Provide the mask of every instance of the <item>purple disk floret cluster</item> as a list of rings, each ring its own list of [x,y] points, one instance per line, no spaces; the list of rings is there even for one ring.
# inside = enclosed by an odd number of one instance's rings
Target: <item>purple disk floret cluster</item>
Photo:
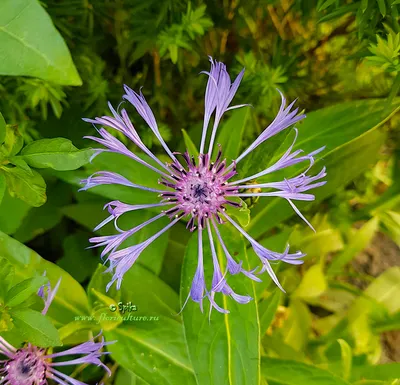
[[[100,185],[117,184],[148,191],[149,201],[159,198],[157,203],[131,205],[118,201],[112,201],[105,206],[110,215],[94,229],[99,229],[107,223],[113,221],[118,232],[114,235],[94,237],[89,240],[95,246],[105,246],[101,254],[109,264],[108,271],[114,273],[107,289],[116,282],[119,290],[125,273],[131,268],[145,248],[180,220],[187,220],[187,229],[198,232],[198,262],[188,298],[198,303],[203,311],[203,300],[208,299],[211,304],[210,310],[214,308],[221,312],[228,312],[215,302],[215,293],[220,292],[231,297],[239,303],[248,303],[252,298],[248,295],[235,293],[227,282],[229,275],[242,274],[255,281],[260,281],[259,274],[266,271],[279,288],[283,290],[271,266],[271,262],[281,261],[291,264],[302,264],[302,252],[289,253],[289,247],[282,253],[272,251],[264,247],[248,234],[226,211],[227,206],[237,207],[241,205],[237,198],[256,197],[275,197],[286,200],[300,217],[311,227],[295,205],[294,201],[312,201],[315,197],[308,191],[327,183],[320,180],[326,176],[325,167],[315,176],[307,175],[314,162],[314,158],[323,148],[306,154],[301,150],[293,150],[297,137],[296,128],[294,141],[283,155],[272,165],[260,172],[244,177],[237,175],[237,164],[263,142],[306,117],[298,112],[298,108],[293,108],[295,101],[286,106],[286,100],[281,92],[281,106],[274,120],[240,156],[228,164],[219,145],[213,157],[215,139],[220,121],[226,111],[247,106],[246,104],[230,106],[244,74],[243,69],[232,83],[224,64],[210,58],[211,68],[209,72],[204,72],[208,77],[205,95],[204,123],[198,157],[194,154],[172,152],[162,138],[153,113],[141,92],[137,93],[125,85],[123,99],[133,105],[137,112],[144,120],[158,140],[170,159],[168,164],[158,159],[143,142],[134,127],[125,109],[117,111],[109,104],[112,115],[83,120],[95,125],[100,137],[88,137],[105,147],[95,150],[94,157],[104,151],[122,154],[143,165],[158,175],[160,188],[156,189],[140,185],[114,172],[100,171],[82,181],[84,190]],[[253,270],[245,270],[241,261],[235,260],[230,253],[229,244],[225,244],[219,227],[229,223],[249,242],[262,263]],[[118,217],[130,211],[151,208],[160,207],[160,213],[147,221],[127,231],[121,230],[118,224]],[[165,216],[170,218],[168,225],[143,242],[129,247],[121,248],[121,244],[129,237],[151,223]],[[306,171],[295,177],[268,183],[248,182],[302,162],[309,165]],[[207,287],[204,271],[203,250],[203,236],[208,234],[214,270],[211,286]],[[131,151],[119,140],[104,128],[115,130],[124,135],[147,156],[140,156]],[[217,242],[221,247],[226,257],[226,272],[222,271],[216,253]],[[209,135],[208,151],[205,151],[206,140]]]
[[[103,336],[98,343],[93,339],[69,349],[56,353],[48,354],[46,349],[29,344],[21,348],[17,349],[0,336],[0,385],[47,385],[50,379],[56,383],[62,385],[87,385],[61,372],[57,368],[63,366],[87,364],[91,364],[103,367],[110,375],[111,373],[108,367],[100,360],[101,356],[105,355],[110,353],[103,351],[104,347],[116,341],[105,342]],[[46,314],[53,300],[60,285],[61,278],[53,289],[48,285],[44,286],[39,290],[38,295],[44,300],[44,307],[42,314]],[[6,359],[1,359],[2,355]]]

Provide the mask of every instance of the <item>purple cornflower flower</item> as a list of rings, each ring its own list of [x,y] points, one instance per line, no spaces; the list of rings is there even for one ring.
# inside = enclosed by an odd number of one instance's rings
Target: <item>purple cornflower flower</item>
[[[227,282],[227,273],[232,275],[241,273],[255,281],[260,281],[257,275],[266,271],[281,290],[283,290],[271,266],[271,262],[282,261],[291,264],[302,264],[302,252],[289,253],[289,246],[282,254],[266,249],[249,235],[226,212],[226,206],[241,207],[239,203],[232,201],[233,197],[265,196],[285,199],[308,225],[312,227],[292,201],[310,201],[315,198],[308,190],[324,185],[326,181],[318,181],[326,175],[324,167],[316,176],[306,175],[314,162],[314,156],[324,149],[322,148],[308,154],[303,154],[302,150],[292,151],[297,137],[296,128],[294,142],[275,164],[256,174],[241,179],[231,180],[237,175],[236,166],[252,151],[266,140],[282,131],[304,118],[303,114],[298,115],[298,108],[293,109],[294,101],[286,107],[286,100],[281,92],[281,107],[275,119],[243,153],[229,165],[223,157],[221,147],[213,158],[214,142],[219,123],[224,113],[229,110],[246,106],[246,104],[230,106],[244,73],[243,69],[232,83],[224,64],[211,59],[211,70],[207,72],[208,80],[205,95],[205,114],[199,157],[187,152],[182,154],[171,151],[161,136],[154,116],[142,93],[137,93],[125,85],[123,99],[131,103],[148,125],[170,158],[171,162],[163,164],[143,143],[133,125],[125,109],[119,113],[109,104],[112,115],[83,120],[94,124],[115,129],[127,137],[160,167],[155,167],[133,153],[121,142],[102,128],[97,129],[101,137],[89,137],[106,148],[96,150],[94,156],[104,151],[119,153],[127,156],[159,174],[160,189],[153,189],[138,185],[117,174],[110,172],[99,172],[82,181],[85,190],[98,185],[114,183],[149,191],[149,199],[154,192],[161,198],[159,202],[142,205],[129,205],[115,200],[106,205],[110,216],[96,227],[96,230],[113,220],[118,231],[116,235],[94,237],[89,240],[95,246],[105,246],[101,256],[109,255],[106,260],[110,262],[109,271],[114,274],[106,290],[116,281],[119,290],[125,273],[129,270],[146,247],[181,219],[187,218],[187,228],[192,232],[197,229],[198,233],[198,263],[188,298],[199,303],[202,310],[203,298],[208,298],[211,304],[210,310],[214,308],[221,312],[229,312],[214,301],[215,293],[220,292],[231,297],[239,303],[247,303],[253,298],[235,293]],[[242,261],[235,261],[229,252],[229,245],[225,244],[219,230],[220,226],[227,222],[237,229],[250,243],[261,262],[260,267],[247,272],[242,266]],[[117,222],[119,217],[130,210],[167,206],[158,215],[130,230],[124,231],[119,228]],[[140,244],[120,249],[121,244],[131,235],[163,216],[167,216],[172,220],[167,226]],[[310,167],[303,173],[293,178],[275,182],[245,184],[249,181],[302,162],[308,162]],[[208,234],[213,261],[214,272],[210,290],[206,287],[203,258],[203,230]],[[215,238],[221,246],[226,257],[227,271],[223,274],[215,252]],[[208,152],[204,151],[209,123],[214,113],[214,118]],[[246,193],[245,190],[254,188],[262,191]]]
[[[110,375],[111,373],[108,367],[101,362],[100,357],[110,353],[102,351],[104,347],[114,342],[105,342],[103,336],[100,342],[95,342],[94,339],[67,350],[51,354],[47,354],[46,349],[38,347],[28,344],[22,348],[18,349],[13,346],[0,336],[0,355],[6,356],[5,360],[0,360],[0,385],[47,385],[49,379],[61,385],[87,385],[82,382],[72,378],[56,369],[57,367],[70,365],[87,364],[92,364],[103,367]],[[38,295],[44,299],[45,306],[42,312],[45,315],[54,298],[61,282],[61,278],[52,290],[50,285],[46,285],[39,289]],[[64,361],[59,361],[53,362],[53,359],[62,357],[81,355],[83,356],[68,359]],[[47,293],[44,292],[47,287]]]

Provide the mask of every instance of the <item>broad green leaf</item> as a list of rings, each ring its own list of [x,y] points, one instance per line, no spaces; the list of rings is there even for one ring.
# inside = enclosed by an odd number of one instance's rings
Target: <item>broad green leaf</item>
[[[144,385],[149,384],[143,380],[139,378],[133,373],[126,369],[122,367],[118,369],[115,379],[114,385]]]
[[[3,173],[2,174],[0,170],[0,206],[3,199],[6,189],[6,179]]]
[[[64,253],[62,258],[57,261],[58,266],[59,266],[68,272],[74,278],[79,282],[83,282],[91,276],[95,270],[99,261],[98,257],[93,254],[93,250],[87,249],[88,245],[88,236],[86,232],[81,232],[69,235],[63,240],[63,247]]]
[[[6,134],[6,124],[5,120],[3,116],[0,111],[0,145],[4,142]]]
[[[306,301],[318,297],[324,293],[328,287],[326,279],[321,264],[317,264],[312,266],[306,271],[302,280],[300,284],[297,288],[293,294],[294,297],[300,298]]]
[[[185,129],[182,129],[182,132],[185,145],[190,155],[197,156],[199,155],[199,151],[195,144],[193,142],[191,138]]]
[[[311,314],[307,306],[301,301],[299,299],[293,298],[291,301],[289,308],[289,316],[285,323],[280,331],[283,337],[283,341],[297,351],[301,352],[304,348],[309,340],[309,336],[311,329],[311,320],[312,322]]]
[[[295,361],[283,360],[272,358],[263,357],[261,361],[262,375],[270,382],[285,385],[349,385],[349,383],[327,371],[321,369],[317,367]]]
[[[20,168],[25,171],[31,175],[33,175],[32,171],[28,164],[22,158],[18,156],[14,156],[7,159],[12,164]]]
[[[6,299],[6,305],[9,307],[14,307],[21,304],[27,300],[34,294],[36,295],[40,287],[44,285],[48,282],[48,277],[38,276],[36,277],[27,279],[17,284],[11,288],[7,294]]]
[[[271,333],[266,334],[262,339],[262,345],[267,356],[277,356],[282,359],[287,360],[301,361],[302,362],[306,361],[306,358],[303,352],[296,350],[291,346],[284,342],[284,339],[282,335],[278,334],[276,330]]]
[[[262,335],[267,331],[273,320],[278,309],[282,296],[282,291],[277,287],[272,294],[271,294],[258,305],[258,309],[260,320],[260,328]]]
[[[400,267],[393,267],[388,269],[372,282],[365,291],[365,295],[376,300],[379,303],[385,306],[389,313],[394,313],[400,310]]]
[[[378,150],[383,142],[385,135],[376,129],[390,117],[383,118],[382,114],[385,106],[385,101],[379,100],[362,100],[349,102],[326,108],[310,113],[299,128],[299,138],[293,150],[302,149],[307,153],[326,145],[325,150],[320,154],[321,158],[315,162],[313,169],[315,173],[325,165],[327,169],[326,185],[312,191],[316,197],[315,204],[335,193],[339,187],[344,186],[369,167],[377,159],[371,154],[378,154]],[[253,235],[258,237],[266,231],[279,223],[295,214],[291,207],[284,199],[276,198],[261,199],[252,212],[252,220],[249,227]],[[287,150],[293,138],[289,135],[287,140],[282,144],[273,159],[274,162]],[[283,172],[278,172],[270,177],[277,180],[293,175]],[[392,115],[397,111],[398,101],[393,107]],[[296,203],[301,210],[308,205]],[[303,169],[298,169],[299,173],[309,165],[303,165]],[[264,152],[268,153],[268,145]],[[265,163],[265,168],[269,165]]]
[[[43,205],[46,201],[46,184],[42,176],[36,171],[32,169],[32,175],[17,167],[9,168],[11,167],[2,167],[1,170],[5,174],[8,190],[11,196],[19,198],[30,205],[36,207]]]
[[[67,47],[63,39],[54,26],[49,16],[37,0],[3,0],[0,7],[0,38],[2,42],[2,50],[0,56],[0,74],[12,76],[29,76],[41,78],[61,85],[81,85],[82,82],[74,65]]]
[[[15,268],[16,283],[36,275],[42,275],[46,270],[46,275],[50,281],[53,288],[61,276],[62,281],[56,296],[50,307],[48,314],[54,321],[57,326],[67,324],[75,319],[75,316],[88,314],[88,305],[86,293],[80,285],[71,276],[56,265],[43,259],[35,252],[19,242],[0,231],[0,255],[7,259]]]
[[[221,384],[221,377],[224,384],[238,385],[247,384],[258,384],[260,380],[260,369],[259,365],[260,353],[260,328],[255,300],[245,305],[239,304],[229,297],[217,292],[215,299],[219,305],[229,310],[231,314],[222,314],[214,310],[209,321],[209,303],[206,297],[204,301],[204,313],[200,311],[199,304],[189,300],[182,313],[184,322],[186,340],[198,383],[204,385]],[[197,265],[198,256],[197,233],[195,233],[189,242],[186,252],[182,270],[181,291],[181,305],[183,305],[190,290]],[[223,226],[220,230],[225,243],[232,256],[238,261],[243,260],[243,268],[250,270],[244,242],[239,235],[227,226]],[[242,276],[233,276],[228,278],[228,283],[236,293],[250,296],[255,299],[255,290],[253,281]],[[204,230],[203,244],[206,281],[210,282],[212,278],[212,259],[207,235]],[[221,248],[218,243],[217,251],[222,271],[225,271],[226,259]],[[214,234],[214,242],[217,242],[217,238]]]
[[[11,197],[7,190],[0,205],[0,231],[7,234],[14,234],[20,226],[25,218],[28,214],[32,207],[20,199]],[[0,170],[0,179],[2,174]]]
[[[178,381],[183,384],[192,385],[196,384],[194,373],[187,355],[183,332],[181,324],[169,318],[161,318],[160,322],[144,321],[138,321],[133,325],[127,324],[110,331],[105,331],[106,340],[117,340],[118,342],[109,346],[108,349],[111,353],[114,360],[127,369],[133,371],[151,385],[169,385]]]
[[[83,341],[86,341],[93,336],[94,333],[99,333],[101,330],[98,325],[93,323],[81,320],[78,320],[79,316],[77,319],[63,326],[58,329],[60,340],[64,343],[69,337],[73,336],[82,331],[87,330],[87,338]],[[72,343],[71,341],[66,343]]]
[[[37,311],[30,309],[13,309],[10,313],[12,317],[14,325],[26,340],[34,345],[42,347],[58,346],[62,344],[57,330],[48,318]]]
[[[23,220],[17,231],[13,232],[13,237],[23,243],[29,242],[36,237],[48,231],[54,227],[61,222],[62,218],[62,214],[60,209],[54,205],[47,201],[43,206],[36,208],[32,208]],[[49,196],[50,200],[52,197],[50,194]]]
[[[11,287],[14,276],[15,273],[14,268],[5,258],[0,257],[0,300],[1,300],[3,304],[6,297],[6,295],[10,288]]]
[[[333,258],[333,260],[327,271],[327,275],[334,275],[340,273],[343,267],[348,263],[360,252],[368,246],[379,227],[379,220],[376,216],[366,223],[355,234],[351,236],[350,241],[343,252]]]
[[[74,170],[88,163],[93,152],[93,150],[89,149],[78,150],[72,143],[70,140],[63,138],[56,138],[52,139],[42,139],[32,142],[23,148],[20,155],[25,162],[32,167],[37,168],[51,168],[55,170],[62,171]]]
[[[223,157],[227,159],[228,164],[239,156],[239,152],[242,141],[243,134],[244,132],[249,115],[250,115],[249,108],[245,107],[234,110],[229,118],[222,126],[218,131],[217,141],[216,142],[221,145]]]
[[[336,252],[343,249],[344,245],[340,231],[332,226],[329,222],[327,215],[320,215],[318,214],[311,219],[316,232],[313,232],[309,227],[299,226],[292,232],[289,243],[293,248],[298,249],[305,253],[309,257],[315,257],[318,261],[328,253]]]
[[[136,305],[137,311],[124,314],[133,317],[133,320],[128,318],[113,330],[105,331],[104,335],[108,341],[117,340],[118,342],[108,347],[112,354],[113,358],[118,364],[134,373],[151,385],[169,385],[176,382],[178,377],[181,384],[195,385],[196,383],[188,355],[184,337],[184,332],[181,319],[177,314],[179,310],[179,300],[177,294],[155,275],[136,263],[125,275],[120,291],[116,291],[113,286],[107,294],[104,288],[111,278],[111,274],[104,274],[104,267],[100,267],[93,276],[88,289],[90,304],[94,311],[98,305],[98,297],[93,293],[93,289],[124,304],[131,302]],[[109,311],[104,314],[108,316],[115,314]],[[120,297],[116,298],[116,292]]]
[[[390,364],[372,365],[353,366],[351,378],[352,382],[363,379],[368,380],[380,380],[385,381],[399,379],[400,377],[400,363],[388,363]]]

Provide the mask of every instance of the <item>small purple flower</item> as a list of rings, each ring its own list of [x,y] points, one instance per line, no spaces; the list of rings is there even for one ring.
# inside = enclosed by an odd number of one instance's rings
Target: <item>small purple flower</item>
[[[97,226],[96,230],[113,220],[119,234],[91,238],[90,242],[97,246],[105,246],[101,257],[108,255],[106,262],[110,263],[108,271],[113,272],[113,277],[106,290],[116,281],[119,289],[124,275],[132,266],[146,247],[181,219],[186,218],[189,231],[198,231],[198,263],[188,298],[198,302],[202,311],[205,297],[211,302],[210,311],[214,308],[221,312],[229,312],[214,301],[215,293],[221,292],[239,303],[248,303],[252,298],[246,295],[235,293],[228,284],[229,275],[242,274],[255,281],[260,281],[258,275],[266,271],[279,288],[283,290],[271,266],[271,262],[281,261],[291,264],[302,264],[302,252],[289,253],[289,247],[282,253],[271,251],[262,246],[248,234],[226,212],[226,206],[241,207],[233,198],[254,196],[261,197],[277,197],[286,200],[300,217],[312,228],[293,202],[314,200],[314,196],[308,191],[327,183],[320,180],[326,176],[325,167],[316,176],[309,176],[308,172],[314,163],[314,158],[324,147],[305,155],[302,150],[292,151],[298,135],[295,128],[295,139],[287,151],[275,163],[264,170],[248,177],[237,178],[236,165],[264,141],[306,117],[302,114],[298,115],[298,108],[292,109],[295,101],[287,106],[285,97],[280,93],[282,101],[280,109],[274,120],[242,154],[228,165],[219,145],[217,155],[213,157],[214,142],[220,120],[226,111],[247,106],[246,104],[230,106],[244,74],[243,69],[232,83],[224,64],[210,58],[211,68],[209,72],[202,72],[208,75],[205,97],[205,115],[199,155],[195,156],[187,151],[182,154],[171,151],[161,136],[154,115],[141,92],[137,93],[125,85],[124,99],[131,103],[148,125],[171,160],[165,164],[154,155],[141,140],[124,108],[119,113],[109,104],[112,115],[83,120],[101,126],[98,131],[102,138],[88,137],[106,147],[96,150],[94,156],[105,151],[119,153],[127,156],[159,174],[160,190],[139,185],[115,173],[109,172],[99,172],[82,181],[84,190],[104,184],[120,184],[149,192],[149,199],[154,192],[161,198],[159,202],[139,205],[130,205],[117,201],[110,202],[106,207],[110,216]],[[229,252],[229,245],[225,244],[218,228],[228,222],[247,239],[260,260],[261,265],[250,271],[243,269],[241,261],[236,261]],[[133,229],[125,231],[118,227],[118,218],[128,211],[165,206],[161,213]],[[140,244],[120,249],[122,242],[145,226],[163,216],[167,216],[172,220],[167,226]],[[302,162],[308,162],[309,166],[306,171],[293,178],[266,183],[250,182],[249,181]],[[203,232],[206,228],[212,254],[214,271],[213,277],[209,290],[205,280],[203,254]],[[123,134],[160,167],[155,167],[131,151],[121,142],[102,127],[113,128]],[[223,274],[217,258],[214,238],[219,243],[226,257],[227,271]],[[209,123],[214,113],[208,152],[204,151]],[[245,192],[256,187],[260,192]]]
[[[5,359],[0,360],[0,385],[47,385],[49,379],[61,385],[87,385],[82,382],[74,379],[56,369],[57,367],[69,365],[91,364],[103,367],[111,375],[109,368],[101,362],[100,357],[110,353],[102,351],[105,346],[115,342],[105,342],[102,336],[100,342],[95,342],[95,338],[89,341],[69,349],[57,353],[47,354],[46,349],[29,344],[19,349],[17,349],[0,336],[0,356],[5,356]],[[42,313],[45,314],[54,298],[62,280],[60,279],[52,290],[49,284],[39,289],[38,295],[44,299],[45,305]],[[53,359],[63,357],[76,356],[62,361],[58,360],[54,363]],[[82,357],[76,358],[77,355]]]

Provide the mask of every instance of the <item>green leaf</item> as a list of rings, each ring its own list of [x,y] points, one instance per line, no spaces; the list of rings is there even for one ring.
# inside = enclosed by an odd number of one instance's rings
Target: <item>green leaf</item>
[[[14,278],[15,270],[14,272],[14,267],[4,258],[0,258],[0,300],[3,300],[3,304],[6,297],[6,295],[10,288],[12,284]]]
[[[32,169],[32,175],[17,167],[9,168],[11,167],[3,167],[2,170],[5,174],[8,189],[11,196],[19,198],[30,205],[36,207],[43,205],[46,201],[46,184],[42,176],[36,171]]]
[[[351,378],[352,382],[364,379],[367,380],[380,380],[385,381],[399,379],[400,377],[400,363],[391,363],[387,364],[375,365],[373,366],[371,365],[353,366]]]
[[[88,239],[87,232],[83,233],[72,234],[66,237],[63,241],[63,247],[64,253],[63,257],[58,260],[57,264],[66,271],[79,282],[83,282],[91,276],[95,270],[99,261],[97,256],[94,256],[92,250],[88,250]]]
[[[228,120],[223,125],[219,130],[219,133],[217,137],[217,143],[221,145],[223,156],[228,160],[228,164],[239,156],[239,152],[242,141],[242,139],[249,115],[250,115],[249,108],[245,107],[234,110]]]
[[[3,116],[0,111],[0,145],[4,142],[6,134],[6,124],[5,120]]]
[[[195,157],[199,155],[199,151],[195,144],[193,142],[191,138],[185,129],[182,129],[182,132],[185,145],[187,150],[188,150],[189,154],[195,156]]]
[[[35,252],[19,242],[0,231],[0,255],[7,259],[14,267],[17,281],[18,282],[36,275],[42,275],[46,270],[46,275],[49,279],[53,288],[61,276],[62,280],[58,291],[47,314],[53,319],[56,325],[64,325],[69,323],[74,320],[77,315],[88,315],[88,305],[86,293],[82,287],[71,276],[56,265],[43,259]]]
[[[377,0],[378,5],[380,13],[381,13],[382,17],[385,17],[386,15],[386,7],[385,0]]]
[[[233,217],[238,221],[241,226],[246,227],[249,225],[251,217],[251,212],[249,208],[247,206],[246,202],[241,199],[237,197],[229,197],[230,202],[231,201],[236,202],[241,204],[241,208],[237,208],[229,205],[226,205],[226,212],[229,216]]]
[[[379,359],[381,346],[379,336],[374,333],[372,320],[383,319],[387,313],[392,314],[400,310],[400,267],[391,267],[383,273],[370,284],[364,292],[364,295],[357,298],[348,311],[349,326],[349,330],[355,341],[355,345],[354,350],[355,354],[368,354],[371,359]]]
[[[6,179],[4,174],[0,172],[0,205],[2,201],[6,190]]]
[[[308,227],[299,226],[291,235],[288,243],[294,248],[301,250],[310,257],[314,257],[320,260],[327,254],[339,251],[343,249],[344,245],[340,231],[329,223],[328,219],[328,215],[322,215],[318,214],[311,219],[316,232],[314,232]]]
[[[324,293],[328,287],[326,279],[321,264],[317,264],[310,267],[306,272],[300,284],[297,288],[293,294],[294,297],[300,298],[306,301],[310,299],[313,299],[318,297]]]
[[[298,352],[302,352],[308,342],[311,329],[311,320],[312,322],[311,314],[307,306],[299,299],[293,298],[290,303],[289,310],[289,316],[283,326],[281,330],[284,342]]]
[[[336,2],[336,0],[326,0],[325,2],[321,4],[318,8],[318,12],[320,12],[324,10]]]
[[[285,385],[349,385],[349,383],[339,377],[337,377],[329,372],[321,369],[320,368],[295,361],[283,360],[264,357],[261,362],[262,373],[269,382]]]
[[[40,287],[44,285],[48,282],[48,277],[38,276],[36,277],[27,279],[23,281],[12,287],[7,294],[6,299],[6,305],[9,307],[14,307],[19,305],[27,300],[32,295],[37,293]]]
[[[273,320],[282,298],[282,292],[280,289],[276,288],[272,294],[271,294],[258,305],[259,316],[260,318],[260,329],[263,334],[267,331]]]
[[[327,275],[332,275],[339,274],[344,266],[348,263],[360,252],[368,246],[379,227],[379,220],[376,216],[363,225],[364,226],[353,235],[351,237],[350,243],[346,247],[344,251],[338,255],[334,257],[332,262],[327,271]]]
[[[41,347],[60,346],[61,344],[57,330],[48,318],[40,313],[31,309],[14,309],[10,311],[14,325],[25,339],[32,344]]]
[[[20,168],[25,171],[31,175],[33,175],[33,173],[31,169],[28,165],[24,160],[24,159],[18,156],[14,156],[7,159],[10,163]]]
[[[314,190],[316,205],[322,200],[336,193],[337,189],[344,186],[369,167],[375,160],[379,149],[386,136],[376,129],[390,117],[383,119],[382,114],[386,101],[378,100],[364,100],[348,102],[316,111],[309,114],[299,130],[299,138],[293,150],[302,149],[307,153],[325,145],[327,149],[321,154],[322,158],[316,161],[313,167],[316,173],[325,165],[328,173],[326,185]],[[270,199],[266,198],[261,200],[252,211],[252,220],[249,226],[253,236],[259,237],[264,232],[294,215],[294,211],[284,199],[276,198]],[[288,141],[282,144],[281,149],[275,156],[274,162],[288,148],[292,139],[290,136]],[[273,176],[275,180],[283,179],[287,173],[276,172]],[[301,210],[311,205],[295,203]],[[292,175],[298,174],[302,169]]]
[[[230,314],[222,314],[215,311],[211,314],[211,321],[209,321],[209,304],[206,298],[203,302],[204,312],[200,312],[199,304],[189,300],[182,313],[184,322],[186,339],[192,363],[195,370],[198,383],[204,385],[221,384],[221,377],[226,384],[238,385],[245,384],[258,384],[260,380],[259,376],[260,342],[260,328],[255,300],[245,305],[239,304],[229,297],[217,292],[215,299],[220,306],[230,310]],[[198,256],[197,233],[195,233],[189,242],[186,252],[182,270],[181,289],[181,304],[183,305],[190,290],[197,265]],[[244,242],[239,235],[227,226],[220,228],[221,234],[231,254],[239,261],[243,260],[243,268],[250,270]],[[232,276],[229,280],[229,284],[236,293],[249,295],[255,299],[254,281],[242,277]],[[206,234],[204,238],[204,265],[207,283],[212,280],[212,258]],[[218,243],[217,251],[222,271],[225,271],[226,259],[221,248]],[[214,234],[214,242],[218,238]]]
[[[22,149],[23,145],[23,138],[17,126],[6,125],[6,132],[4,142],[0,147],[0,155],[7,158],[11,157],[15,155]]]
[[[376,333],[382,333],[388,331],[396,330],[400,330],[400,312],[398,312],[391,315],[389,315],[383,319],[376,320],[373,324],[373,328]]]
[[[14,234],[22,223],[24,219],[32,208],[32,207],[20,199],[11,197],[11,196],[7,190],[2,201],[0,204],[0,231],[7,234]],[[2,174],[0,170],[0,179]]]
[[[0,37],[2,44],[2,50],[0,56],[0,74],[12,76],[29,76],[41,78],[62,85],[81,85],[82,82],[74,65],[67,47],[63,39],[54,26],[49,16],[36,0],[3,0],[0,7]]]
[[[115,379],[114,385],[142,385],[149,384],[143,380],[139,379],[136,375],[128,370],[121,367],[121,368],[118,369]]]
[[[350,376],[352,367],[352,350],[348,343],[344,340],[342,339],[338,339],[338,342],[340,346],[341,350],[341,355],[342,361],[341,359],[342,369],[342,377],[346,380],[348,380]]]
[[[38,236],[43,234],[54,227],[61,222],[62,218],[62,214],[59,208],[47,202],[44,205],[38,208],[32,208],[22,222],[17,231],[13,233],[13,237],[20,241],[20,242],[25,243],[30,241]],[[53,197],[49,194],[50,198]],[[87,245],[83,246],[87,248]]]
[[[55,170],[62,171],[74,170],[88,163],[93,152],[93,150],[89,149],[78,150],[72,143],[70,140],[63,138],[56,138],[52,139],[43,139],[32,142],[25,147],[23,149],[20,155],[31,167],[40,168],[51,168]]]
[[[121,297],[115,300],[125,304],[129,302],[136,305],[137,311],[130,313],[125,313],[126,317],[133,316],[132,320],[128,318],[113,330],[103,331],[107,341],[117,340],[118,342],[109,346],[108,349],[112,354],[114,360],[123,367],[133,372],[151,385],[169,385],[176,382],[178,377],[181,384],[195,385],[196,383],[187,352],[184,336],[184,331],[178,315],[179,309],[179,300],[177,294],[155,275],[136,263],[126,274],[122,283],[121,290],[117,291],[112,287],[107,294],[104,288],[111,278],[111,274],[104,274],[104,267],[100,266],[92,278],[88,290],[91,307],[95,310],[99,304],[97,295],[93,295],[93,289],[107,296],[114,298],[117,292]],[[104,314],[109,316],[115,314],[109,311]],[[141,321],[136,317],[142,317]]]

